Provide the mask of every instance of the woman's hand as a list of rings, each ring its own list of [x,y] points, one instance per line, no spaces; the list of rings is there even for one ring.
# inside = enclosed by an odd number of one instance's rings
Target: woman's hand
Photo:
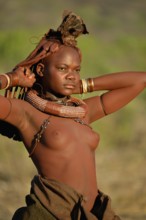
[[[10,85],[12,87],[16,86],[25,87],[32,87],[35,81],[36,81],[35,76],[35,75],[29,68],[25,67],[19,67],[17,68],[13,71],[6,74],[10,77],[11,82]]]

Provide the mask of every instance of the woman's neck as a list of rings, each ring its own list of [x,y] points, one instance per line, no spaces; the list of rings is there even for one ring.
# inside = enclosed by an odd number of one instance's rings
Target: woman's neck
[[[52,93],[47,91],[45,95],[45,99],[55,102],[59,104],[66,105],[66,103],[70,98],[70,96],[64,96],[60,97],[62,96],[59,97]]]

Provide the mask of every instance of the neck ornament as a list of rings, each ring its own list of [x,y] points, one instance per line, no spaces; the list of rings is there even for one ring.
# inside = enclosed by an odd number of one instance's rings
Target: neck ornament
[[[41,111],[45,113],[54,115],[62,117],[75,118],[84,118],[87,112],[87,107],[86,103],[81,100],[74,97],[66,97],[62,100],[58,100],[56,97],[56,101],[50,101],[51,99],[49,94],[49,98],[50,100],[44,99],[38,96],[35,91],[31,90],[30,90],[26,93],[25,100],[27,101],[31,104],[36,108]],[[55,97],[54,95],[53,97]]]

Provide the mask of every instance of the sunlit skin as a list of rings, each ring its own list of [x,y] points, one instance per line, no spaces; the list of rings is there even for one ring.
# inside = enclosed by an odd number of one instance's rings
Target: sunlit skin
[[[45,90],[48,91],[52,92],[54,94],[59,97],[62,96],[71,95],[77,84],[78,85],[79,84],[80,76],[81,63],[79,55],[77,51],[76,50],[69,47],[66,47],[66,53],[64,53],[64,47],[61,47],[58,53],[53,54],[49,59],[47,58],[42,61],[42,67],[44,71],[43,72],[42,84]],[[46,66],[45,70],[44,66]]]
[[[32,159],[40,175],[49,179],[54,179],[67,184],[85,197],[83,204],[88,210],[91,210],[98,192],[98,187],[95,166],[95,149],[97,148],[99,141],[99,135],[94,132],[90,127],[76,123],[73,119],[51,116],[36,109],[30,104],[22,100],[13,99],[12,102],[12,107],[11,112],[5,120],[18,128],[21,134],[26,149],[30,152],[31,144],[35,134],[39,131],[40,127],[45,119],[49,117],[50,123],[44,133],[40,142],[32,155]],[[57,52],[41,61],[37,67],[37,73],[42,77],[42,85],[45,93],[48,91],[54,94],[58,97],[62,97],[80,92],[80,77],[81,61],[77,50],[71,47],[62,46]],[[128,103],[140,93],[145,88],[146,82],[146,72],[126,72],[101,76],[94,78],[95,90],[107,90],[103,98],[105,109],[108,114],[113,113]],[[94,121],[105,116],[100,100],[99,96],[94,96],[85,100],[88,106],[88,113],[84,119],[85,122],[89,124]],[[35,81],[34,74],[28,72],[27,76],[24,73],[24,69],[20,67],[19,74],[21,77],[19,84],[22,86],[28,84],[30,87]],[[7,113],[10,106],[10,104],[5,97],[0,96],[0,101],[2,108],[0,108],[0,118],[3,119]],[[3,84],[5,83],[3,78]]]

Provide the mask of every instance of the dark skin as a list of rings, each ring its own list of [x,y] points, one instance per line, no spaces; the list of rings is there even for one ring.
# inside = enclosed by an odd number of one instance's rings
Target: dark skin
[[[98,187],[95,166],[95,149],[97,148],[99,141],[99,135],[93,131],[90,127],[76,123],[73,119],[51,116],[36,109],[30,104],[22,100],[13,99],[11,112],[5,120],[6,121],[16,126],[21,133],[23,142],[28,152],[30,152],[31,144],[35,134],[39,131],[40,127],[45,119],[49,117],[50,123],[44,133],[40,142],[32,155],[32,159],[37,169],[39,174],[49,179],[53,179],[66,184],[73,188],[78,192],[84,195],[86,199],[82,204],[90,211],[97,195]],[[43,60],[37,67],[37,72],[42,78],[42,85],[44,89],[44,93],[48,91],[54,94],[58,97],[62,97],[76,93],[80,93],[80,75],[81,61],[78,52],[73,47],[62,46],[57,52]],[[118,110],[127,104],[141,92],[143,91],[146,85],[146,72],[125,72],[123,73],[118,73],[101,76],[94,78],[95,85],[94,90],[107,90],[103,97],[103,102],[106,112],[110,114]],[[89,124],[105,116],[99,96],[95,96],[84,100],[88,106],[88,112],[84,120],[88,124]],[[34,73],[33,75],[28,68],[26,76],[24,73],[24,68],[20,67],[19,70],[19,85],[31,87],[35,81]],[[0,101],[2,108],[0,108],[0,119],[3,119],[8,113],[10,109],[10,104],[7,98],[0,96]],[[6,86],[6,81],[4,77],[0,76],[2,81],[2,86]],[[18,69],[16,72],[11,74],[17,74]]]

